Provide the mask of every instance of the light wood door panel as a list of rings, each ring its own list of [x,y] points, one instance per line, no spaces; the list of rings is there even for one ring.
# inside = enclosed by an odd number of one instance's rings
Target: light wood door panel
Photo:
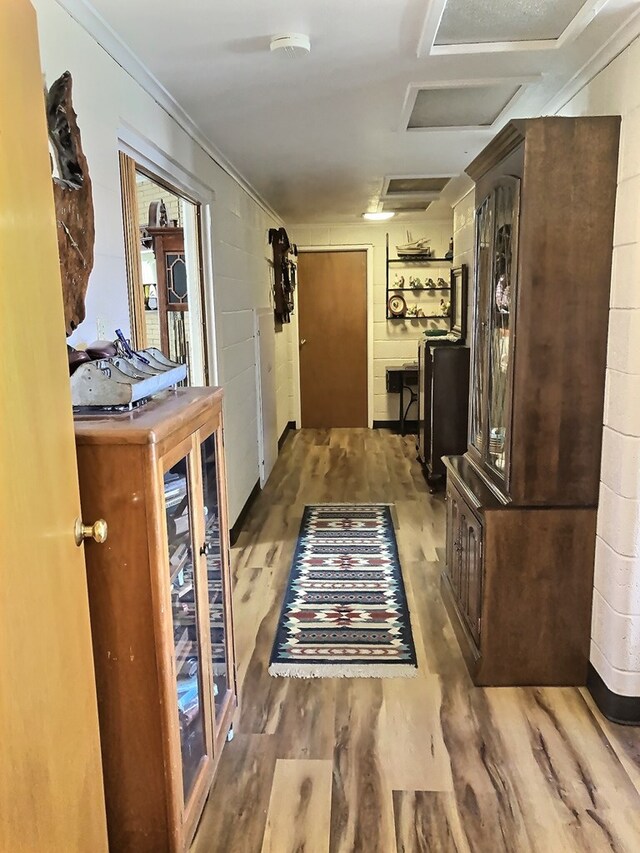
[[[302,427],[368,427],[367,398],[367,340],[366,251],[336,251],[332,252],[305,252],[300,254],[298,265],[298,301],[300,341],[300,374]]]
[[[55,220],[35,14],[28,0],[7,0],[0,4],[0,74],[6,82],[0,102],[0,194],[4,202],[0,224],[0,253],[3,269],[3,352],[0,361],[0,397],[2,408],[2,438],[0,454],[0,516],[3,522],[0,543],[0,798],[0,850],[15,853],[54,851],[100,853],[107,850],[104,802],[84,554],[74,541],[74,522],[80,510]]]

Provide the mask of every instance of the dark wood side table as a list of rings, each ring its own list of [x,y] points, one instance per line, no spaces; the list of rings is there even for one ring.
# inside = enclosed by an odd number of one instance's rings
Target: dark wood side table
[[[418,401],[417,384],[418,386],[418,366],[417,362],[413,362],[397,367],[386,367],[386,388],[388,393],[399,393],[399,417],[398,421],[400,434],[405,436],[405,426],[407,415],[411,406]],[[409,391],[409,400],[405,407],[405,390]]]

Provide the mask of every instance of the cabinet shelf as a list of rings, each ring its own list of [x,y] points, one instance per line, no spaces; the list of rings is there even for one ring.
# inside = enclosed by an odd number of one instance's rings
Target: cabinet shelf
[[[444,263],[451,264],[453,259],[444,258],[417,256],[413,258],[388,258],[387,262],[390,264],[399,264],[410,265],[418,263]]]
[[[390,286],[389,289],[391,291],[408,291],[417,293],[437,291],[448,291],[452,290],[450,285],[446,286],[424,287],[418,288],[414,288],[407,286]]]
[[[417,316],[413,315],[405,315],[397,316],[387,313],[387,320],[424,320],[433,319],[448,320],[450,319],[449,315],[434,314]]]

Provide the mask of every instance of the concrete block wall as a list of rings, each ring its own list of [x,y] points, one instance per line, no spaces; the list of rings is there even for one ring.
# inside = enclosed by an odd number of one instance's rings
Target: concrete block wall
[[[202,148],[56,0],[32,0],[37,15],[43,73],[49,86],[66,68],[72,72],[74,104],[92,179],[96,231],[95,261],[86,296],[87,317],[68,342],[79,347],[102,336],[98,331],[120,328],[128,336],[130,326],[123,236],[117,135],[124,125],[143,140],[151,140],[160,152],[214,193],[211,220],[213,254],[215,318],[215,342],[219,383],[224,386],[225,445],[228,481],[229,521],[234,524],[258,477],[257,393],[253,310],[269,306],[269,273],[266,258],[268,228],[282,225],[259,205],[232,176],[220,167]]]
[[[468,294],[466,343],[471,344],[473,313],[474,273],[475,229],[475,191],[473,188],[456,203],[453,209],[454,266],[458,267],[466,263],[468,272]]]
[[[559,115],[621,114],[622,120],[613,255],[602,457],[600,502],[598,515],[592,628],[591,661],[609,689],[622,696],[640,696],[640,82],[640,40],[636,40],[559,111]]]
[[[431,239],[431,246],[436,256],[441,257],[446,253],[453,230],[453,218],[443,220],[419,220],[408,222],[319,225],[295,225],[288,228],[289,236],[301,248],[358,245],[372,246],[373,314],[367,321],[373,328],[373,351],[371,355],[373,366],[373,421],[392,421],[398,419],[398,395],[386,393],[386,366],[397,366],[417,360],[417,345],[427,327],[446,327],[441,321],[417,320],[386,320],[386,233],[390,238],[390,254],[394,258],[396,245],[407,242],[407,231],[411,232],[413,239],[425,236]],[[416,268],[416,274],[424,279],[426,273],[435,279],[440,275],[448,281],[451,264],[434,265]],[[447,295],[441,292],[434,294],[422,294],[417,301],[421,304],[427,304],[427,299],[439,309],[439,297]],[[390,280],[392,284],[394,274],[392,270]],[[407,269],[403,268],[402,274],[407,275]]]

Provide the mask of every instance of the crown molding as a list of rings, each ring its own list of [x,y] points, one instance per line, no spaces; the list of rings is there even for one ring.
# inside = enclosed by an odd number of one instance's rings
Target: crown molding
[[[59,6],[65,10],[93,39],[181,128],[198,146],[256,202],[262,210],[280,224],[284,224],[282,218],[265,200],[220,150],[214,145],[191,117],[105,20],[86,0],[56,0]]]
[[[635,10],[599,49],[544,106],[540,111],[541,116],[557,114],[573,98],[634,41],[640,34],[640,10]]]

